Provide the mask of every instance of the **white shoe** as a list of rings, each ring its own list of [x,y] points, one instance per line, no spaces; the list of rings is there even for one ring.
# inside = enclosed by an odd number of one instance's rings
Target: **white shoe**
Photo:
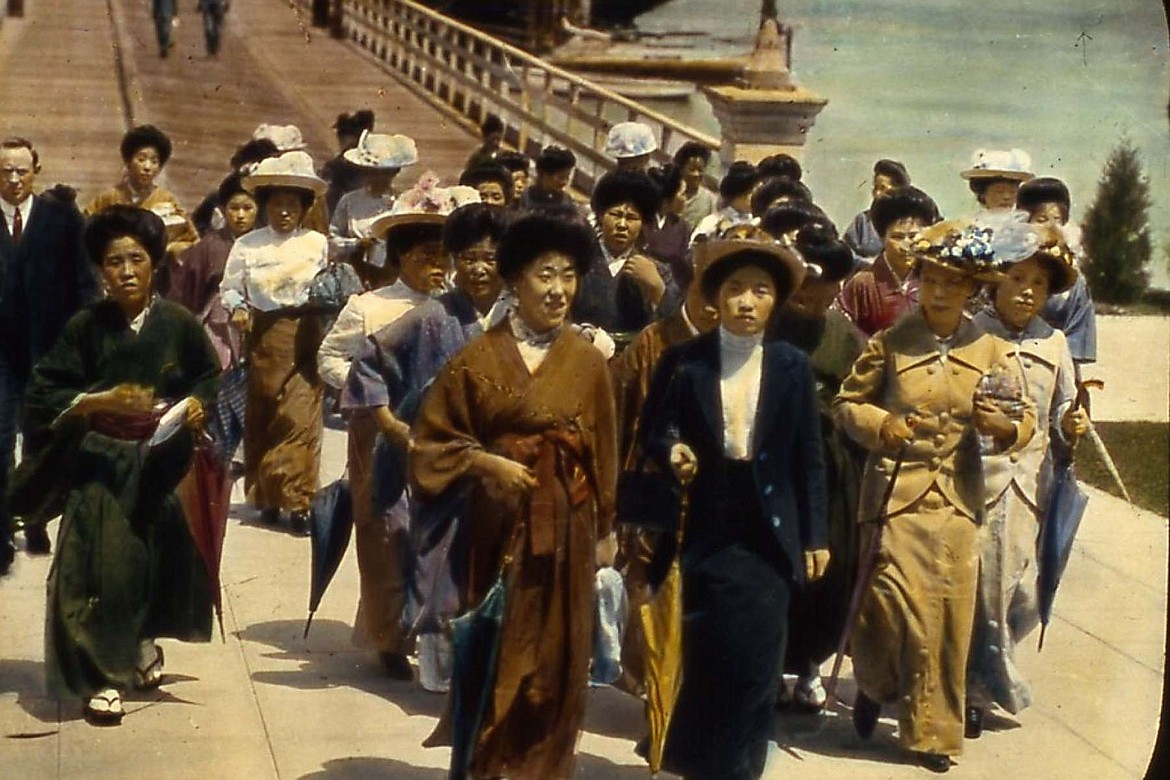
[[[94,725],[119,725],[125,713],[123,708],[119,690],[112,688],[105,688],[86,701],[84,712],[86,719]]]
[[[816,711],[823,710],[827,701],[827,695],[819,675],[809,677],[802,677],[798,679],[793,691],[793,699],[795,704],[801,707]]]

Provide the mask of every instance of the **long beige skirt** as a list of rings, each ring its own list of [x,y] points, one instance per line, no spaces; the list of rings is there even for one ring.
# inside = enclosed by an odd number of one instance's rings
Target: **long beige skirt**
[[[897,703],[900,743],[909,750],[955,755],[962,753],[967,661],[974,615],[978,561],[975,523],[958,512],[935,487],[920,499],[886,522],[872,583],[862,605],[852,645],[855,678],[860,690],[875,701]],[[876,525],[867,522],[861,527],[862,550],[866,550]]]

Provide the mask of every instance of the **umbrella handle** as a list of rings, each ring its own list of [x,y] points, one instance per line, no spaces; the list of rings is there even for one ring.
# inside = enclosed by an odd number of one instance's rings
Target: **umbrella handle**
[[[880,541],[887,518],[889,502],[906,455],[909,443],[903,443],[899,450],[882,500],[881,511],[875,520],[877,525],[859,569],[858,578],[853,590],[845,624],[839,640],[832,670],[826,688],[827,698],[826,707],[830,707],[836,699],[836,689],[846,647],[854,632],[859,615],[862,598],[869,586],[869,582],[876,567],[876,560],[880,547]]]

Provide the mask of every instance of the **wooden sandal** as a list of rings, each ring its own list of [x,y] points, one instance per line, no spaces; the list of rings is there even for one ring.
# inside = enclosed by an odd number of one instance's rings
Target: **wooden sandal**
[[[135,686],[136,690],[151,690],[156,689],[161,685],[163,678],[164,653],[162,648],[152,642],[150,646],[154,651],[154,657],[144,666],[136,667]],[[140,663],[144,660],[140,654]]]
[[[105,688],[87,700],[84,710],[84,714],[87,721],[94,725],[119,725],[125,713],[119,691],[113,688]]]

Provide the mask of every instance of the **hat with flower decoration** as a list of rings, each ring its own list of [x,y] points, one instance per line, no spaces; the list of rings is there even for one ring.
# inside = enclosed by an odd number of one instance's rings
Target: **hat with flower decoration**
[[[440,186],[440,179],[434,172],[428,171],[422,175],[414,187],[398,195],[391,209],[374,220],[370,227],[370,233],[379,238],[385,238],[393,231],[407,224],[432,224],[440,227],[452,211],[463,205],[481,202],[478,190],[473,187],[459,185],[447,187]]]
[[[304,141],[301,132],[296,125],[281,125],[261,124],[254,129],[252,136],[253,141],[266,139],[272,141],[280,152],[301,151],[307,149],[307,145]]]
[[[627,121],[616,124],[609,131],[606,141],[605,152],[617,159],[637,157],[648,154],[658,149],[658,144],[650,127],[640,122]]]
[[[285,187],[310,191],[317,196],[327,189],[327,183],[316,175],[312,159],[308,153],[303,151],[288,151],[276,157],[267,158],[259,162],[242,180],[243,188],[254,194],[259,187]]]
[[[927,262],[984,281],[994,281],[1000,278],[992,244],[993,228],[964,220],[950,220],[934,224],[918,232],[910,242],[909,253],[920,263]]]
[[[1071,288],[1075,282],[1078,274],[1074,261],[1074,254],[1065,242],[1063,234],[1056,226],[1035,224],[1016,221],[1005,221],[993,229],[991,244],[997,269],[1005,273],[1012,265],[1033,258],[1039,261],[1049,272],[1049,294],[1058,294]]]
[[[343,152],[344,159],[354,165],[365,169],[387,171],[396,170],[418,163],[418,153],[414,140],[407,136],[398,134],[392,135],[363,131],[356,147]]]

